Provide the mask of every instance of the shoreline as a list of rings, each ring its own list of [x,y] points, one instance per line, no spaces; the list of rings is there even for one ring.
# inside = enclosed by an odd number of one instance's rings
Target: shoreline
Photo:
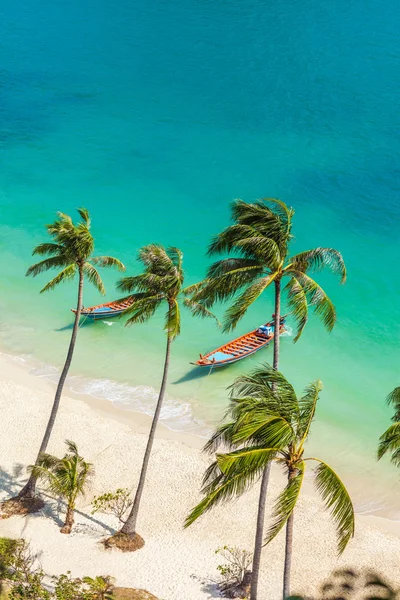
[[[62,397],[69,397],[86,404],[94,411],[103,417],[108,418],[128,426],[132,432],[147,434],[151,425],[152,417],[145,413],[115,406],[112,400],[108,400],[87,394],[73,391],[66,382]],[[4,369],[6,369],[7,377],[35,390],[54,394],[56,385],[51,379],[32,373],[32,368],[29,363],[20,359],[21,358],[0,351],[0,380],[4,379]],[[162,439],[179,441],[191,448],[201,449],[207,438],[194,432],[179,431],[171,429],[160,421],[157,426],[157,437]]]
[[[197,436],[172,432],[162,425],[157,432],[139,519],[139,530],[146,542],[143,549],[133,554],[104,550],[98,542],[119,527],[114,518],[100,514],[91,517],[90,502],[94,495],[120,487],[134,488],[142,459],[150,417],[118,409],[107,402],[66,392],[63,398],[48,451],[61,455],[65,449],[64,440],[72,437],[85,458],[95,464],[96,473],[93,489],[79,502],[75,529],[70,536],[60,535],[57,502],[46,497],[46,507],[41,516],[15,517],[0,521],[0,535],[27,538],[34,552],[40,552],[42,565],[47,574],[58,574],[71,570],[73,576],[107,574],[116,577],[118,585],[144,588],[165,600],[205,600],[210,597],[210,581],[217,578],[216,566],[222,561],[214,554],[217,548],[226,545],[252,550],[258,492],[257,485],[236,501],[217,507],[205,515],[187,530],[183,529],[184,518],[198,501],[202,476],[210,459],[199,451],[204,441]],[[392,581],[400,551],[400,523],[380,517],[357,515],[356,535],[342,557],[337,559],[334,529],[318,498],[310,493],[307,481],[295,518],[295,553],[293,563],[293,591],[307,593],[319,586],[333,569],[343,566],[372,568]],[[34,457],[53,398],[54,383],[29,373],[17,360],[2,355],[0,370],[0,409],[4,417],[0,434],[1,477],[2,499],[17,491],[25,478],[25,467]],[[284,536],[280,535],[264,550],[260,586],[266,593],[259,600],[278,600],[280,596]],[[279,492],[281,480],[274,471],[270,485],[271,501]]]
[[[131,432],[146,435],[150,429],[152,416],[144,412],[115,405],[113,400],[103,398],[84,392],[77,392],[69,387],[67,378],[62,397],[71,398],[88,406],[97,414],[103,418],[108,419],[129,427]],[[54,395],[56,384],[49,376],[34,373],[38,367],[21,357],[0,350],[0,382],[3,378],[5,370],[7,377],[24,384],[31,389]],[[353,492],[350,491],[353,498],[357,514],[365,518],[375,519],[379,522],[397,523],[400,531],[400,512],[393,513],[393,509],[388,509],[383,505],[372,504],[370,508],[364,508],[364,490],[368,490],[370,481],[357,477],[357,485],[353,482]],[[172,429],[160,420],[157,426],[156,435],[157,439],[178,441],[187,447],[201,451],[209,435],[200,435],[193,426],[193,431]],[[317,494],[314,487],[309,481],[305,480],[303,485],[308,496],[316,498]],[[400,507],[400,485],[397,493]],[[351,481],[348,472],[347,479]]]

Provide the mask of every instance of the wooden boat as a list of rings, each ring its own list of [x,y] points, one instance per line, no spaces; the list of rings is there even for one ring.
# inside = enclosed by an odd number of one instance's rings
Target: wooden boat
[[[82,308],[81,316],[94,320],[96,320],[115,317],[120,315],[128,308],[132,305],[134,301],[132,297],[127,297],[122,299],[87,308]],[[73,313],[76,313],[76,309],[71,309]]]
[[[190,363],[203,367],[221,367],[235,362],[253,354],[270,344],[274,337],[274,320],[271,321],[250,332],[245,334],[238,338],[216,349],[209,352],[203,356],[200,353],[200,358],[194,363]],[[285,316],[280,319],[280,335],[285,331]]]

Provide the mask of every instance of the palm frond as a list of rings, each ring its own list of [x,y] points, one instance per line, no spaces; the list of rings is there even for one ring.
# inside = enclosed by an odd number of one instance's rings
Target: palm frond
[[[397,422],[395,421],[400,421],[400,387],[397,387],[387,396],[386,401],[389,406],[393,406],[395,408],[395,412],[392,418],[392,421]]]
[[[170,339],[175,339],[180,333],[180,327],[181,323],[180,310],[177,300],[175,300],[169,304],[169,307],[165,317],[165,322],[164,329],[167,333]]]
[[[328,465],[319,459],[306,459],[309,460],[317,460],[319,463],[315,470],[315,479],[316,487],[332,517],[336,525],[338,540],[338,551],[340,555],[343,552],[349,541],[354,535],[355,521],[354,510],[352,502],[346,488],[334,470]]]
[[[213,278],[208,278],[196,293],[192,296],[195,301],[201,301],[207,308],[211,307],[214,303],[226,300],[235,295],[241,288],[254,282],[263,272],[263,268],[261,265],[247,264],[247,265],[228,271],[217,277]]]
[[[99,256],[97,257],[92,257],[91,262],[97,266],[104,268],[113,267],[117,268],[118,271],[124,271],[127,269],[122,262],[116,258],[109,256]]]
[[[248,410],[253,413],[259,405],[263,411],[267,414],[274,414],[282,417],[291,423],[293,420],[297,421],[299,413],[299,405],[297,397],[293,387],[282,374],[266,363],[255,369],[249,374],[245,374],[236,378],[230,389],[231,398],[236,400],[232,406],[232,413],[238,419],[238,414]],[[254,405],[247,406],[250,398],[254,398]],[[244,408],[240,405],[244,401]]]
[[[242,494],[250,487],[254,480],[254,473],[238,473],[231,477],[226,477],[221,473],[215,476],[214,483],[209,485],[206,497],[196,506],[192,510],[186,519],[184,526],[185,528],[189,526],[202,515],[221,502],[225,502]]]
[[[139,250],[138,258],[144,265],[147,271],[159,275],[164,275],[174,267],[171,259],[168,255],[166,249],[162,245],[156,244],[150,244],[143,247]]]
[[[317,380],[308,385],[303,396],[299,401],[300,413],[299,417],[297,434],[301,441],[301,446],[306,441],[310,430],[311,424],[313,420],[320,392],[323,388],[321,380]]]
[[[306,294],[308,304],[312,306],[316,315],[320,317],[324,325],[328,331],[332,331],[336,321],[336,311],[332,302],[322,288],[309,276],[299,271],[291,270],[294,275]]]
[[[203,449],[206,452],[210,453],[214,453],[222,444],[226,446],[231,450],[240,445],[233,442],[233,437],[237,430],[237,425],[236,421],[230,421],[219,426],[213,433],[210,438],[206,443]]]
[[[400,421],[394,423],[379,437],[378,456],[379,461],[383,456],[389,452],[392,452],[391,461],[396,467],[400,466],[400,462],[398,459],[399,456],[397,452],[400,448]]]
[[[33,251],[31,255],[49,255],[62,256],[64,251],[64,247],[60,244],[54,243],[48,242],[50,243],[42,243],[36,246]]]
[[[305,467],[304,461],[302,461],[296,465],[296,475],[288,481],[287,485],[278,498],[274,506],[272,515],[273,521],[267,532],[266,543],[270,543],[282,529],[291,515],[297,503],[301,490],[304,477]]]
[[[212,238],[212,240],[208,248],[207,254],[210,256],[216,254],[225,252],[229,253],[235,250],[237,242],[257,234],[257,231],[250,225],[245,225],[237,223],[226,228],[221,232]]]
[[[72,279],[75,275],[77,271],[77,267],[75,264],[71,264],[64,269],[54,277],[51,281],[46,284],[40,292],[41,293],[54,289],[56,286],[65,281]]]
[[[181,272],[183,264],[183,255],[182,251],[178,248],[172,246],[167,248],[167,254],[177,269],[177,275]]]
[[[208,281],[206,279],[191,285],[190,285],[182,289],[182,294],[186,296],[192,296],[196,294],[205,286]]]
[[[89,282],[93,284],[99,292],[103,295],[105,295],[105,289],[100,275],[97,270],[94,266],[87,262],[83,265],[83,271]]]
[[[163,286],[164,280],[163,276],[145,272],[139,275],[125,277],[117,282],[117,289],[124,292],[148,292],[159,293]]]
[[[280,250],[277,243],[274,240],[263,235],[255,235],[252,237],[245,238],[236,242],[235,248],[251,260],[255,258],[262,262],[272,270],[277,269],[282,260]]]
[[[346,271],[346,267],[342,256],[340,252],[332,248],[319,247],[298,254],[289,259],[289,263],[293,266],[293,269],[305,272],[309,270],[316,272],[320,271],[325,268],[329,268],[334,274],[338,274],[342,283],[345,283],[347,274]]]
[[[260,475],[269,462],[276,456],[280,449],[279,447],[274,447],[250,446],[243,449],[235,450],[231,452],[218,454],[216,456],[216,460],[221,471],[225,476],[229,477],[234,475],[239,472],[252,473],[256,473]]]
[[[250,267],[255,267],[261,269],[259,260],[249,258],[237,257],[230,257],[214,262],[209,268],[207,274],[207,278],[216,278],[231,272],[244,269],[248,269]]]
[[[299,340],[306,325],[308,320],[308,304],[306,294],[303,288],[295,277],[292,276],[285,288],[287,295],[287,303],[290,310],[290,314],[292,315],[296,322],[297,331],[293,341],[295,343]]]
[[[29,267],[26,273],[26,276],[31,276],[35,277],[40,274],[49,270],[62,267],[67,267],[70,261],[67,262],[65,256],[55,256],[53,257],[47,258]]]
[[[133,315],[126,321],[126,326],[132,325],[136,323],[143,323],[153,316],[155,312],[165,298],[164,295],[160,294],[152,296],[145,296],[140,299],[138,294],[134,295],[135,301],[123,314]]]
[[[294,211],[286,206],[282,201],[271,198],[265,198],[252,203],[247,203],[240,200],[235,201],[232,207],[232,214],[233,218],[238,224],[251,226],[258,232],[269,238],[273,239],[277,244],[280,251],[281,258],[283,261],[287,254],[288,244],[291,238],[291,218],[294,213]]]
[[[262,202],[267,205],[271,205],[274,213],[278,215],[281,221],[285,226],[290,228],[291,220],[295,212],[293,208],[288,206],[286,203],[279,199],[273,198],[263,198]]]
[[[90,227],[91,222],[90,217],[89,211],[86,208],[83,207],[76,209],[87,227]]]
[[[204,306],[201,302],[197,302],[191,298],[185,298],[183,301],[184,306],[190,310],[193,316],[197,317],[198,316],[204,318],[211,318],[215,319],[218,326],[221,326],[216,316]]]
[[[295,434],[291,424],[286,419],[279,415],[268,415],[261,409],[243,424],[238,426],[236,431],[233,435],[232,439],[233,443],[257,443],[266,447],[285,448],[294,440]]]
[[[244,316],[248,309],[274,280],[274,276],[266,276],[260,278],[256,281],[248,286],[243,292],[226,311],[224,320],[223,331],[229,331],[235,328],[237,324]]]

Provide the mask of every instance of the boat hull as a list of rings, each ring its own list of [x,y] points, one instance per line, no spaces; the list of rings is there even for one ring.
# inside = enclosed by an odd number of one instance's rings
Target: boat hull
[[[211,368],[222,367],[236,362],[254,354],[260,350],[268,346],[274,338],[274,323],[271,321],[263,327],[269,333],[260,332],[260,327],[214,350],[209,352],[205,356],[200,355],[200,359],[191,364],[201,367],[206,367]],[[280,335],[285,331],[284,320],[282,320],[280,328]]]
[[[128,297],[119,300],[108,303],[87,308],[83,308],[81,311],[81,316],[88,319],[93,320],[100,320],[112,318],[120,316],[126,310],[132,305],[134,301],[132,297]],[[76,309],[71,309],[74,314],[76,314]]]

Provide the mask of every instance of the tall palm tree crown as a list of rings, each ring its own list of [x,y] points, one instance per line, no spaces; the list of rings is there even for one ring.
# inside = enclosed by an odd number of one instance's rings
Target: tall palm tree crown
[[[224,329],[229,330],[235,327],[250,306],[272,283],[279,284],[284,277],[288,279],[286,287],[288,305],[297,323],[297,330],[294,341],[298,340],[307,322],[309,306],[313,307],[329,331],[333,328],[336,318],[335,308],[325,292],[309,274],[327,268],[339,275],[342,284],[346,279],[346,269],[341,253],[332,248],[319,247],[290,256],[290,243],[293,238],[292,225],[294,210],[281,201],[273,198],[266,198],[253,203],[247,203],[241,200],[234,201],[231,208],[233,224],[214,237],[209,247],[209,255],[226,253],[230,256],[216,262],[210,267],[206,278],[195,291],[193,298],[208,307],[212,306],[216,301],[222,301],[235,297],[232,306],[226,311]]]
[[[58,211],[58,218],[54,223],[46,225],[47,232],[55,241],[40,244],[34,248],[33,255],[48,256],[43,260],[31,266],[25,274],[36,276],[46,271],[61,268],[60,272],[42,288],[41,293],[55,288],[58,284],[72,278],[81,271],[94,286],[104,295],[105,291],[100,275],[95,266],[106,267],[115,267],[121,271],[125,270],[124,265],[116,258],[108,256],[91,257],[94,250],[94,239],[91,233],[91,221],[88,209],[80,208],[78,212],[82,220],[78,224],[74,224],[70,216]]]
[[[378,460],[388,453],[392,453],[390,459],[393,465],[400,467],[400,387],[396,387],[387,397],[387,403],[394,408],[395,412],[392,418],[392,425],[384,432],[380,438],[378,450]]]
[[[348,492],[334,470],[319,458],[304,457],[304,449],[310,430],[322,386],[320,381],[313,382],[307,387],[303,396],[298,398],[293,388],[283,375],[267,364],[251,373],[238,377],[231,389],[231,402],[228,412],[230,420],[219,427],[206,446],[207,451],[215,452],[222,443],[230,451],[216,454],[216,459],[206,472],[202,491],[205,497],[193,510],[186,520],[186,527],[215,505],[233,498],[247,490],[263,473],[267,464],[274,462],[282,467],[288,479],[287,485],[280,495],[273,509],[273,521],[267,533],[266,543],[270,542],[291,519],[301,490],[307,463],[313,460],[317,465],[314,473],[316,487],[332,516],[337,528],[339,553],[342,553],[354,532],[354,511]],[[288,594],[289,568],[285,570],[286,581],[285,598]]]
[[[131,293],[129,297],[134,299],[133,304],[123,313],[130,317],[125,324],[130,325],[137,323],[143,323],[150,319],[162,304],[167,303],[167,310],[164,329],[171,340],[175,339],[180,333],[181,322],[180,307],[180,301],[191,311],[194,316],[213,317],[212,313],[206,309],[202,302],[185,296],[188,290],[183,288],[184,279],[183,262],[183,254],[178,248],[172,247],[166,249],[162,246],[157,244],[150,244],[140,249],[138,258],[144,267],[144,272],[138,276],[125,277],[118,282],[118,290]]]

